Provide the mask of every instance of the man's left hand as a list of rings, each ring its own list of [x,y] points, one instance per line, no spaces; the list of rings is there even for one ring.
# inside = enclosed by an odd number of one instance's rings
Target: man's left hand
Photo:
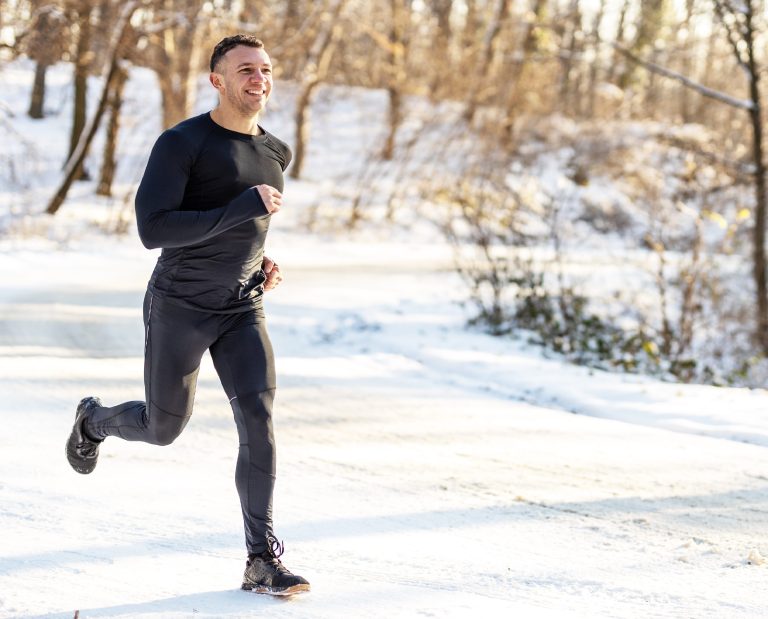
[[[264,291],[272,290],[282,282],[283,278],[279,266],[272,260],[264,255],[262,268],[267,278],[264,284]]]

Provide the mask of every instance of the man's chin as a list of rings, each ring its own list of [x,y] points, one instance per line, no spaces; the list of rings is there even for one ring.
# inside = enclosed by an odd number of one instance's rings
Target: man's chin
[[[255,116],[259,114],[264,111],[265,105],[266,102],[261,102],[257,105],[247,105],[240,109],[242,113],[247,116]]]

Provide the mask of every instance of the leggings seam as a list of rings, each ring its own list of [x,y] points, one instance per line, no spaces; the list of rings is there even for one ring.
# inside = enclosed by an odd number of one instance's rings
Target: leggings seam
[[[180,415],[166,410],[161,407],[154,402],[150,400],[147,405],[147,409],[151,403],[152,408],[164,414],[182,419],[191,417],[191,413],[189,414],[184,414]]]
[[[145,407],[146,425],[149,426],[150,410],[150,405],[152,402],[152,366],[153,364],[150,339],[151,322],[153,305],[154,294],[150,292],[149,306],[148,310],[147,319],[145,339],[145,362],[147,366],[146,393],[146,398],[147,402]]]
[[[124,427],[131,427],[135,428],[136,427],[130,424],[109,425],[109,422],[123,414],[125,411],[120,411],[101,421],[98,428],[99,432],[103,433],[110,430],[123,428]],[[153,403],[151,404],[164,414],[180,419],[189,419],[192,415],[178,415],[165,410]]]
[[[228,381],[232,386],[234,396],[230,402],[231,404],[240,399],[240,395],[237,389],[236,382],[233,378],[233,374],[228,356],[224,356],[222,360],[226,368],[228,375]],[[247,506],[251,505],[250,497],[251,491],[251,487],[250,478],[246,480],[245,487],[245,500],[244,504]],[[250,465],[251,454],[250,453],[251,448],[250,444],[247,444],[249,464]],[[233,410],[235,416],[238,414]],[[239,402],[235,405],[239,406]]]

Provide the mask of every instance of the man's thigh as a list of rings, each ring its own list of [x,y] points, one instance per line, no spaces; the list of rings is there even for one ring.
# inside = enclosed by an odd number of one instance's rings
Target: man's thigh
[[[229,398],[241,397],[251,394],[274,390],[276,381],[272,346],[267,332],[263,310],[257,309],[236,315],[227,329],[210,348],[212,358],[224,388]]]
[[[177,306],[149,293],[145,305],[145,325],[146,333],[145,356],[145,380],[146,398],[151,418],[153,408],[178,417],[187,417],[191,414],[200,362],[204,353],[215,339],[217,332],[218,316]]]

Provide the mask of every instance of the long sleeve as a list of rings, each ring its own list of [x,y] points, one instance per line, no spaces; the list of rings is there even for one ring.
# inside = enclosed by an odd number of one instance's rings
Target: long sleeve
[[[248,188],[225,205],[208,210],[180,210],[194,157],[187,140],[176,131],[168,130],[160,136],[152,149],[146,169],[138,190],[135,203],[138,229],[141,241],[147,249],[180,247],[205,241],[227,230],[252,219],[267,216],[269,212],[255,188]]]

